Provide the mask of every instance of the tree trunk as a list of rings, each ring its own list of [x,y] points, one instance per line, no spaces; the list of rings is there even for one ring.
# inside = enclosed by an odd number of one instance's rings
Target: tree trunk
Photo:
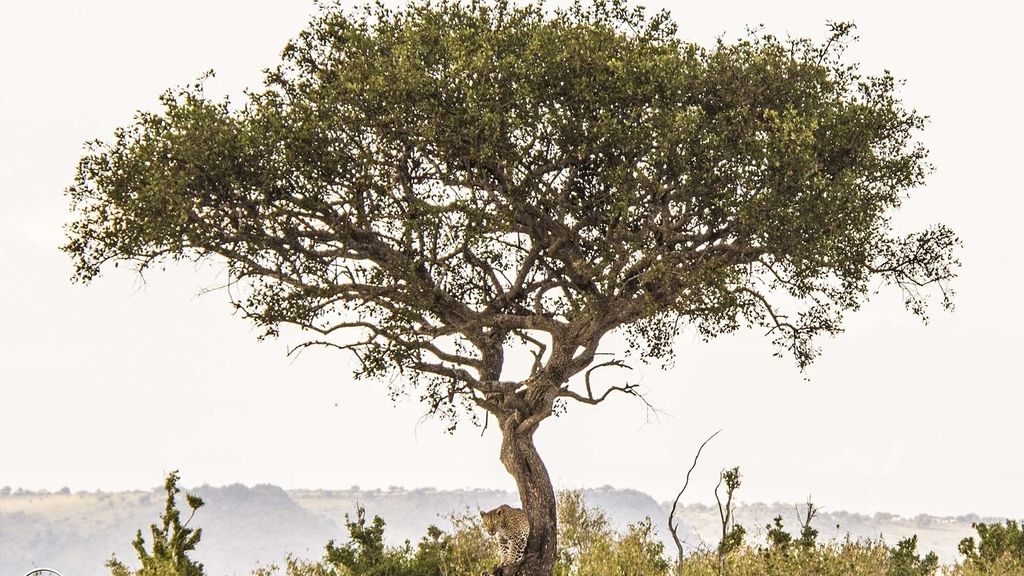
[[[523,508],[527,513],[530,526],[530,532],[524,559],[514,576],[551,576],[556,556],[557,527],[555,494],[546,468],[533,443],[533,430],[526,433],[516,432],[515,421],[502,425],[503,438],[500,459],[517,484]]]

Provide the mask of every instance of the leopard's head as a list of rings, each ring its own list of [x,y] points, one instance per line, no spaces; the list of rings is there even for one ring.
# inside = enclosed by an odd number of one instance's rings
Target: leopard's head
[[[506,505],[502,505],[490,511],[480,511],[483,527],[486,533],[493,536],[501,526],[503,524],[502,519],[507,508],[510,508]]]

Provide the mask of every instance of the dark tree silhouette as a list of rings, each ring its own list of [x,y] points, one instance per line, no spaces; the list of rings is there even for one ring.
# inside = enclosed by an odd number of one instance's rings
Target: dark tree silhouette
[[[669,358],[679,329],[692,325],[706,338],[748,326],[765,328],[802,369],[815,357],[814,336],[839,332],[844,313],[856,309],[883,282],[902,289],[909,309],[923,316],[928,287],[937,287],[948,307],[957,237],[941,225],[906,236],[893,235],[889,218],[928,170],[925,149],[915,140],[924,118],[900,103],[892,76],[864,77],[841,57],[852,26],[833,24],[826,44],[753,33],[747,40],[705,48],[681,41],[671,17],[612,0],[552,11],[498,1],[439,1],[351,12],[327,6],[283,52],[283,61],[239,107],[205,97],[200,84],[163,94],[161,113],[139,113],[134,123],[91,145],[69,190],[73,213],[64,250],[75,259],[77,281],[90,281],[109,262],[135,263],[140,271],[166,261],[211,259],[227,267],[233,304],[270,335],[291,324],[314,334],[298,346],[335,346],[357,355],[359,378],[392,375],[421,392],[431,411],[455,419],[464,410],[494,419],[503,436],[500,459],[515,479],[532,527],[523,574],[549,574],[555,555],[555,496],[544,464],[533,443],[534,432],[562,401],[596,405],[617,393],[638,394],[633,384],[599,389],[590,377],[595,368],[624,366],[622,356],[601,362],[601,338],[618,329],[640,361]],[[531,350],[536,361],[525,379],[507,378],[506,356],[515,347]]]

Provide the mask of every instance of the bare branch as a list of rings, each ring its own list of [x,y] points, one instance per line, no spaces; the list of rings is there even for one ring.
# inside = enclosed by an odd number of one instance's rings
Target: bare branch
[[[814,505],[810,496],[807,497],[805,514],[802,516],[798,505],[794,505],[798,522],[802,529],[807,529],[820,510],[816,505]]]
[[[641,394],[636,391],[639,385],[632,384],[628,384],[624,386],[614,386],[609,388],[600,397],[584,396],[570,390],[564,385],[560,390],[558,396],[572,399],[586,404],[595,405],[602,402],[613,392],[620,392],[635,396],[640,399],[651,408],[653,408],[644,398]]]
[[[620,392],[638,397],[649,407],[654,409],[643,397],[637,390],[640,386],[636,384],[627,384],[623,386],[613,386],[604,391],[600,396],[595,396],[592,389],[590,378],[592,373],[598,369],[608,367],[615,367],[619,368],[632,369],[631,367],[620,360],[612,360],[595,365],[587,370],[584,377],[586,392],[585,396],[570,390],[568,384],[561,386],[558,396],[565,397],[587,404],[595,405],[601,403],[613,392]]]
[[[443,364],[420,361],[412,364],[412,368],[419,371],[446,377],[463,382],[475,389],[479,389],[483,386],[480,380],[474,377],[465,370],[444,365]]]
[[[701,444],[696,453],[692,463],[686,474],[684,485],[677,495],[673,503],[668,519],[668,523],[669,529],[677,548],[678,558],[681,563],[683,558],[683,542],[678,535],[678,522],[673,523],[674,518],[680,500],[688,486],[691,474],[697,464],[700,455],[705,446],[716,436],[723,430],[720,429],[711,435]]]
[[[529,350],[534,357],[534,363],[531,369],[530,378],[535,377],[543,368],[543,357],[546,351],[547,347],[543,342],[531,336],[523,330],[514,330],[515,335],[521,339],[525,343],[531,344],[536,348]]]
[[[632,370],[632,367],[620,360],[615,359],[598,364],[592,367],[587,370],[584,377],[586,389],[589,397],[593,400],[593,395],[591,387],[590,377],[593,372],[601,368],[608,367],[617,367]],[[607,392],[601,397],[607,396],[608,392]]]

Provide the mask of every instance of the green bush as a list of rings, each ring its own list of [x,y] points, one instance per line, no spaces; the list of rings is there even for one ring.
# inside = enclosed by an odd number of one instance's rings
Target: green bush
[[[479,574],[498,563],[476,517],[468,514],[450,517],[453,528],[450,534],[432,525],[414,549],[408,541],[401,547],[387,547],[384,542],[384,522],[378,515],[367,525],[364,508],[359,506],[354,522],[346,516],[346,526],[349,532],[350,541],[340,546],[331,541],[327,545],[323,564],[295,565],[311,573],[296,576],[332,576],[317,573],[325,566],[333,569],[335,574],[356,574],[362,576],[460,576],[464,574]]]
[[[340,571],[324,561],[310,561],[298,559],[290,556],[285,560],[285,576],[354,576],[346,569]],[[252,571],[251,576],[277,576],[278,568],[275,564],[270,566],[258,568]]]
[[[385,521],[378,516],[367,522],[365,509],[358,505],[355,521],[346,516],[345,524],[349,534],[348,542],[337,544],[332,540],[326,545],[324,557],[319,561],[308,561],[289,557],[285,564],[285,576],[475,576],[488,571],[497,564],[497,557],[476,516],[467,514],[449,516],[453,528],[448,533],[435,526],[428,527],[427,533],[414,548],[407,540],[403,546],[390,547],[385,544],[384,535]],[[254,570],[251,576],[277,576],[279,567],[273,565]]]
[[[610,548],[613,534],[606,516],[601,510],[587,507],[583,499],[581,490],[559,492],[557,504],[559,553],[554,572],[556,576],[566,576],[579,573],[581,563],[589,563],[591,557],[603,554]]]
[[[197,496],[186,493],[185,500],[191,512],[184,524],[181,523],[181,514],[176,504],[176,496],[180,491],[177,487],[179,476],[177,471],[172,471],[165,480],[165,508],[160,518],[160,525],[155,524],[151,525],[152,546],[151,551],[147,551],[141,529],[137,533],[133,545],[141,565],[138,569],[132,570],[113,556],[106,564],[113,576],[204,576],[203,566],[188,557],[188,553],[195,549],[201,537],[201,529],[187,528],[196,511],[205,503]]]
[[[1024,561],[1024,531],[1016,521],[1007,520],[1004,525],[996,524],[973,523],[972,525],[978,534],[978,542],[972,537],[964,538],[959,545],[959,550],[966,558],[966,563],[978,565],[992,565],[1004,556],[1011,560]]]
[[[998,574],[1002,576],[1024,576],[1024,530],[1016,521],[1008,520],[1003,524],[992,524],[976,523],[972,524],[978,535],[977,541],[974,537],[964,538],[959,545],[959,550],[964,557],[964,561],[946,572],[950,576],[979,576],[991,574]]]
[[[377,515],[367,527],[364,507],[358,506],[356,514],[356,518],[354,522],[346,515],[345,523],[349,533],[350,541],[340,546],[336,546],[333,540],[327,543],[324,561],[329,565],[337,569],[365,576],[406,576],[409,558],[408,541],[405,548],[390,549],[385,545],[383,537],[385,522]],[[433,572],[430,576],[437,576],[437,572]]]
[[[737,549],[725,558],[723,573],[732,576],[886,576],[887,549],[882,545],[872,542],[841,541],[818,545],[814,547],[792,546],[786,550],[768,554],[761,550],[746,546]],[[676,566],[675,576],[719,576],[719,559],[716,551],[693,553]]]
[[[452,533],[446,536],[449,545],[447,554],[441,565],[441,572],[443,576],[461,576],[468,575],[475,576],[488,571],[498,564],[497,549],[482,528],[480,515],[467,513],[462,515],[454,515],[449,518],[452,525]]]
[[[922,558],[917,552],[918,537],[914,535],[898,542],[895,548],[890,549],[890,565],[886,576],[931,576],[935,574],[938,567],[938,556],[933,552],[929,552]]]
[[[717,549],[693,553],[677,565],[675,575],[680,576],[718,576],[723,574],[735,576],[936,576],[939,558],[932,552],[922,557],[917,553],[917,536],[901,540],[896,547],[889,548],[882,540],[845,540],[826,543],[817,543],[817,532],[808,523],[801,528],[800,538],[795,539],[785,529],[780,516],[767,526],[767,545],[756,549],[748,545],[742,545],[733,549],[720,566]]]
[[[557,508],[560,551],[554,570],[555,576],[659,576],[667,574],[670,566],[665,557],[663,544],[656,538],[654,529],[649,518],[637,523],[629,525],[625,534],[617,535],[610,528],[606,516],[599,510],[587,507],[580,491],[564,491],[559,494]]]
[[[1024,576],[1024,561],[1009,555],[1004,555],[996,558],[990,562],[985,564],[981,564],[968,561],[951,567],[946,568],[942,571],[943,576]]]

